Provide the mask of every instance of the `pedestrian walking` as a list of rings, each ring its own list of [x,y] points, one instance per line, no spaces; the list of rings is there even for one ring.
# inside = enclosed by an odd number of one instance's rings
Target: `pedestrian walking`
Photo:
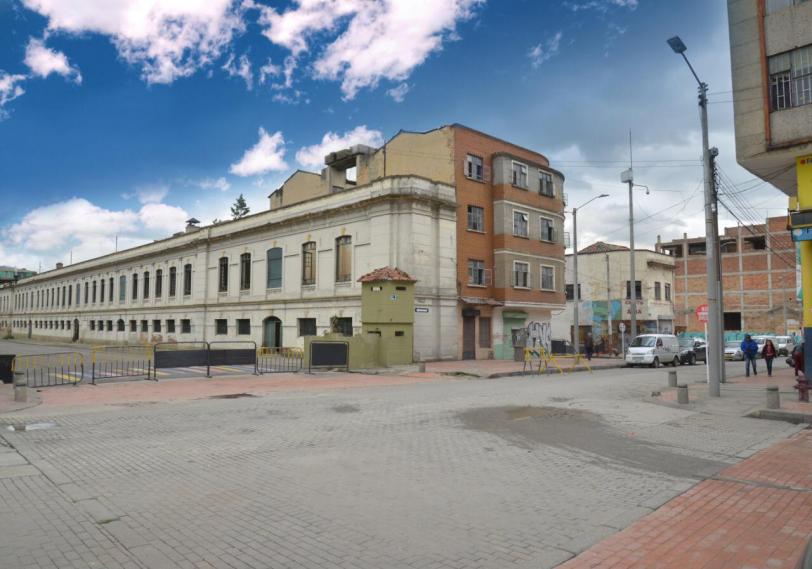
[[[588,333],[586,338],[584,347],[587,360],[591,361],[594,350],[594,340],[592,334]]]
[[[752,365],[753,374],[757,376],[756,362],[756,358],[758,354],[758,344],[753,340],[749,334],[746,334],[744,339],[741,344],[740,348],[745,358],[746,366],[746,377],[750,377],[750,368]]]
[[[777,354],[777,351],[771,339],[767,339],[764,346],[762,350],[762,354],[764,358],[767,369],[768,377],[772,377],[772,367],[773,361]]]
[[[798,377],[799,375],[804,373],[804,348],[803,344],[798,344],[795,348],[792,355],[793,364],[795,377]]]

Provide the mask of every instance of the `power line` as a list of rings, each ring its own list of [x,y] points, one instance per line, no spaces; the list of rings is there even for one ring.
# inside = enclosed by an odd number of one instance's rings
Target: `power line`
[[[717,198],[719,202],[745,229],[755,237],[765,237],[762,235],[758,235],[749,224],[745,224],[731,209],[721,198]],[[765,248],[781,259],[788,267],[793,268],[796,266],[795,261],[791,262],[785,258],[782,254],[774,250],[773,248],[766,244],[766,237],[765,240]],[[769,227],[765,227],[765,231],[769,231]]]

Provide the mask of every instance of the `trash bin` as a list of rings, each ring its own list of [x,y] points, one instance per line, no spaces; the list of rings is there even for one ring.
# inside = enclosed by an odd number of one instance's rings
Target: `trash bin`
[[[9,355],[0,355],[0,378],[4,384],[9,384],[13,383],[13,371],[12,371],[15,354]]]

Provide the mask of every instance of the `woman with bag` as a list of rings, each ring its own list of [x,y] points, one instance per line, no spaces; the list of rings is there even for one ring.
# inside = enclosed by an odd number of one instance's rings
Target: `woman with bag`
[[[768,376],[772,376],[772,367],[773,361],[777,354],[777,351],[771,339],[767,339],[764,346],[762,350],[762,354],[765,360],[765,363],[767,368]]]

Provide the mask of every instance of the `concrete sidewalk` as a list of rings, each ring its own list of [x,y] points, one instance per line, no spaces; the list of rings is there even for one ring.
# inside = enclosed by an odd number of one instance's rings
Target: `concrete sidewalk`
[[[763,568],[792,569],[812,534],[812,432],[806,430],[718,473],[716,477],[704,481],[619,533],[601,542],[560,567],[564,569],[598,568],[751,569]]]
[[[426,362],[426,373],[449,376],[454,375],[488,378],[506,377],[524,375],[537,375],[538,361],[536,360],[534,366],[528,365],[526,371],[524,363],[510,360],[457,360],[453,361]],[[568,356],[556,356],[555,360],[565,373],[572,371],[587,371],[586,363],[594,370],[619,368],[623,366],[624,362],[622,358],[596,357],[589,361],[581,357],[581,363],[576,365],[574,357]],[[552,364],[548,368],[547,373],[556,373],[560,372]]]

